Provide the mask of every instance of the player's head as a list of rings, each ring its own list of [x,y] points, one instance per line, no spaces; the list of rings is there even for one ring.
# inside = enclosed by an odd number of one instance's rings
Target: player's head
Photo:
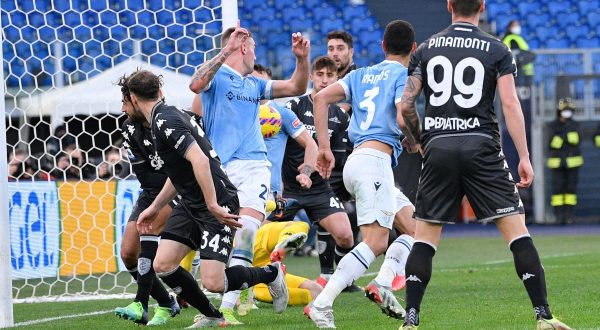
[[[447,8],[450,13],[455,17],[459,17],[468,18],[473,17],[484,11],[485,7],[485,0],[447,0]]]
[[[382,44],[385,55],[396,55],[405,56],[410,54],[416,47],[414,30],[411,24],[402,20],[394,20],[387,25],[384,34]]]
[[[338,71],[342,71],[346,68],[353,63],[353,53],[354,55],[353,39],[352,35],[345,31],[330,31],[327,36],[328,41],[327,44],[327,56],[334,60]]]
[[[241,56],[243,65],[243,72],[239,72],[243,75],[251,74],[254,68],[254,64],[256,59],[255,54],[255,49],[256,45],[252,33],[248,31],[249,35],[244,43],[238,51],[238,56]],[[226,45],[231,35],[235,31],[235,27],[230,27],[224,31],[221,37],[221,44],[223,48]]]
[[[557,118],[558,118],[566,120],[571,118],[575,109],[575,105],[573,101],[570,97],[565,97],[567,98],[563,98],[559,99],[557,106]]]
[[[251,75],[260,78],[267,80],[271,80],[272,78],[272,72],[271,68],[262,65],[257,63],[254,64],[254,69]]]
[[[337,67],[335,61],[330,58],[326,56],[321,56],[314,59],[311,69],[310,78],[313,84],[313,90],[316,94],[321,90],[334,83],[338,80],[337,71]]]
[[[127,81],[129,91],[132,105],[135,111],[141,111],[141,104],[149,102],[155,102],[162,98],[161,88],[162,86],[162,76],[153,73],[147,70],[138,70],[130,75]]]
[[[121,87],[122,101],[122,111],[127,115],[130,120],[135,121],[145,121],[143,114],[135,110],[132,104],[131,100],[131,96],[128,83],[129,76],[123,75],[116,84]]]

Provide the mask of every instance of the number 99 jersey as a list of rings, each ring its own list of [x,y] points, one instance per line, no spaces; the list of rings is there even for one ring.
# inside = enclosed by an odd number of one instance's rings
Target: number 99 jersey
[[[347,100],[351,100],[353,111],[348,131],[349,138],[355,148],[364,142],[371,140],[379,141],[389,145],[393,148],[392,167],[395,167],[402,148],[400,144],[400,129],[397,123],[397,115],[396,104],[400,101],[407,78],[407,68],[396,61],[386,60],[372,66],[358,69],[351,72],[338,82],[344,89]]]
[[[482,31],[475,25],[459,22],[432,36],[420,45],[411,58],[409,66],[409,75],[419,77],[422,83],[426,100],[425,114],[422,129],[422,141],[425,145],[433,136],[450,134],[455,135],[479,133],[487,135],[499,141],[498,125],[493,105],[498,77],[508,74],[516,75],[516,65],[510,50],[498,39]]]

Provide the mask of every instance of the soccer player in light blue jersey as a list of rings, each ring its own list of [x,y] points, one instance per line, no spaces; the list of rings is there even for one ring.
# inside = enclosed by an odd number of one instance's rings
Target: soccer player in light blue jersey
[[[264,80],[249,75],[253,70],[255,59],[255,42],[250,31],[240,27],[238,22],[237,27],[228,29],[223,33],[221,43],[223,47],[217,56],[201,65],[193,77],[189,87],[194,93],[201,93],[205,130],[208,137],[217,153],[230,180],[237,187],[240,204],[240,222],[244,226],[237,231],[230,266],[239,265],[250,266],[253,259],[253,245],[256,232],[265,215],[265,209],[270,183],[270,167],[258,119],[259,100],[300,95],[306,91],[308,81],[310,41],[299,33],[292,34],[292,51],[296,57],[296,69],[289,80]],[[231,310],[239,297],[239,291],[225,294],[220,307]]]
[[[332,305],[334,300],[342,290],[362,275],[377,256],[385,252],[387,248],[387,238],[393,225],[396,211],[396,191],[392,170],[402,149],[400,139],[400,129],[397,122],[401,97],[407,77],[407,68],[411,53],[416,47],[414,31],[411,25],[404,21],[397,20],[388,24],[384,33],[382,47],[386,57],[380,64],[352,71],[341,80],[319,92],[314,99],[314,116],[319,148],[319,155],[317,165],[322,176],[329,177],[334,166],[334,159],[327,134],[327,108],[329,104],[346,99],[352,102],[353,113],[349,129],[349,137],[355,148],[348,158],[343,171],[344,184],[348,190],[356,199],[358,224],[362,235],[362,241],[340,261],[336,270],[322,292],[305,311],[319,328],[335,328]],[[382,287],[370,299],[375,300],[388,315],[396,317],[403,317],[404,311],[390,292]]]

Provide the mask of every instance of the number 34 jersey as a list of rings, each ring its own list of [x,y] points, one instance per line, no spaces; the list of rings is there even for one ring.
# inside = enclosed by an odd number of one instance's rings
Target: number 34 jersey
[[[516,65],[510,50],[498,39],[480,30],[477,26],[467,23],[457,22],[431,37],[421,44],[411,58],[408,75],[420,77],[424,91],[426,103],[422,129],[422,142],[427,143],[433,136],[453,134],[483,134],[499,140],[498,124],[493,105],[498,77],[508,74],[516,75]]]
[[[372,66],[358,69],[351,72],[338,82],[344,89],[347,100],[351,100],[353,111],[348,131],[350,140],[355,147],[369,140],[375,140],[390,145],[393,149],[392,166],[395,167],[402,148],[400,142],[401,131],[397,123],[397,115],[396,104],[400,101],[407,78],[407,68],[397,61],[386,60]]]

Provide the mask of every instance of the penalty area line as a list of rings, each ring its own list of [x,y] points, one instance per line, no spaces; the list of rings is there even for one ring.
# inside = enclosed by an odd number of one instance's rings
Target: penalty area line
[[[75,318],[91,316],[106,314],[113,312],[115,310],[103,310],[105,311],[100,311],[85,313],[77,314],[62,316],[52,317],[46,318],[27,321],[15,323],[14,326],[16,327],[32,325],[45,323],[59,320]]]

